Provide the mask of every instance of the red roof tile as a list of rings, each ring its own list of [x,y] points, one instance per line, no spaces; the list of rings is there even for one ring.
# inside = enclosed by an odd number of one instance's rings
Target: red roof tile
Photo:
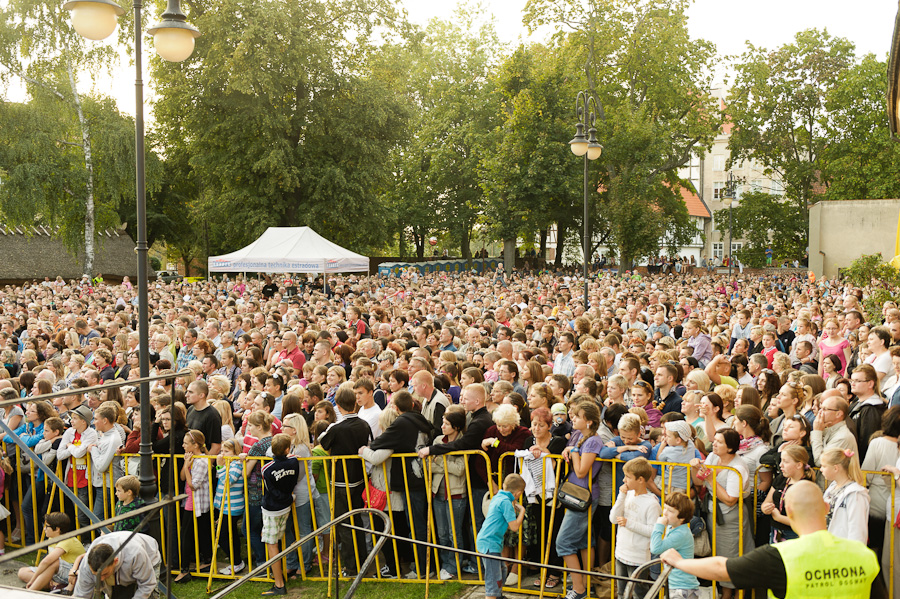
[[[681,188],[681,194],[690,215],[699,217],[710,218],[711,215],[706,205],[691,188],[683,186]]]

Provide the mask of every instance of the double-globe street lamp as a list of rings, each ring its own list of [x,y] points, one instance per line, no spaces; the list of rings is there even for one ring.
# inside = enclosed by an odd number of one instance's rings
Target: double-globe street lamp
[[[137,233],[138,287],[139,367],[142,380],[149,376],[149,340],[147,235],[144,139],[142,61],[142,0],[134,0],[134,57],[136,77],[135,84],[136,209],[137,213]],[[154,37],[154,46],[160,57],[171,62],[182,62],[193,53],[195,40],[201,33],[187,22],[178,0],[169,0],[161,22],[148,30]],[[72,12],[72,27],[85,38],[97,41],[107,38],[115,30],[118,17],[124,14],[124,9],[111,0],[69,0],[62,7]],[[140,467],[141,496],[148,502],[156,498],[156,483],[153,474],[149,393],[149,382],[141,382],[140,387],[140,420],[141,424]]]
[[[735,201],[736,187],[733,173],[729,172],[729,176],[725,188],[723,196],[723,205],[728,208],[729,214],[728,249],[728,275],[730,280],[732,274],[734,260],[732,244],[733,214],[733,206]]]
[[[587,91],[579,91],[576,97],[576,135],[569,143],[572,152],[577,156],[584,156],[584,230],[583,241],[584,263],[583,267],[584,287],[584,309],[586,313],[589,309],[588,268],[590,258],[591,242],[589,235],[589,161],[598,159],[602,152],[602,146],[597,142],[595,124],[596,112],[599,104],[593,96]],[[586,126],[588,131],[587,137],[585,134]]]

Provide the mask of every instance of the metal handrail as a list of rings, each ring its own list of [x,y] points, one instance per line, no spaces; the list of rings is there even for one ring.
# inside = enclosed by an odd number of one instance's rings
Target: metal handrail
[[[385,525],[385,531],[390,530],[390,520],[384,512],[371,508],[358,508],[349,511],[296,541],[275,556],[260,564],[240,578],[213,595],[210,599],[221,599],[244,584],[253,577],[266,570],[272,565],[305,543],[310,541],[320,534],[332,529],[337,525],[354,516],[363,514],[376,515],[382,519]],[[386,540],[386,536],[380,536],[357,573],[356,577],[345,595],[345,599],[351,599],[362,580],[364,574],[374,560]],[[368,529],[361,529],[368,533],[380,535],[388,534]],[[344,524],[350,528],[359,528],[354,526]]]
[[[422,545],[429,547],[482,558],[486,556],[477,552],[461,549],[395,535],[384,532],[378,532],[345,523],[345,527],[382,537],[379,541],[389,538]],[[626,589],[626,596],[631,585],[638,583],[645,584],[651,581],[639,579],[634,576],[630,577],[565,567],[566,566],[553,566],[557,569],[565,572],[624,581],[628,581],[629,585]],[[659,577],[651,589],[657,593],[667,579],[672,570],[672,566],[664,565],[660,558],[646,562],[635,573],[658,564],[664,566]],[[490,559],[543,569],[548,567],[547,564],[539,563],[507,557],[491,555]],[[646,594],[646,599],[654,597],[655,593]]]
[[[260,564],[240,578],[213,595],[210,599],[222,599],[273,564],[321,534],[332,529],[353,516],[365,514],[376,515],[381,518],[385,526],[382,532],[350,524],[343,524],[346,528],[379,536],[346,593],[344,599],[352,598],[366,571],[371,565],[387,539],[403,540],[402,541],[479,557],[485,557],[480,553],[390,534],[390,519],[383,511],[371,508],[357,508],[344,514],[294,542],[279,553]],[[560,570],[571,573],[627,581],[626,597],[635,590],[634,585],[638,583],[649,583],[650,581],[636,578],[570,568],[559,566]],[[660,575],[645,598],[650,599],[658,594],[672,570],[671,566],[665,565],[659,558],[642,565],[635,573],[659,564],[663,567]],[[547,568],[546,564],[491,555],[491,559],[540,568]]]

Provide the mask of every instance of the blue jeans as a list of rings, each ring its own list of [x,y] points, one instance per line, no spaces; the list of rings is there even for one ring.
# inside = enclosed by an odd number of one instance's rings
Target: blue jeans
[[[498,598],[502,596],[502,587],[507,576],[507,570],[506,563],[496,559],[491,559],[487,557],[482,558],[484,568],[485,590],[485,596]],[[488,553],[487,556],[495,556],[499,557],[500,553]]]
[[[311,510],[314,507],[309,503],[302,505],[296,506],[297,525],[300,538],[304,537],[312,532],[312,517]],[[304,563],[304,569],[307,573],[311,570],[314,546],[312,540],[302,544],[300,549]],[[300,560],[297,552],[292,552],[287,555],[287,569],[300,571]],[[296,539],[293,522],[289,520],[286,531],[286,536],[285,540],[287,545],[292,544]]]
[[[410,503],[410,516],[411,514],[410,527],[411,533],[410,538],[414,536],[416,540],[427,540],[426,535],[427,513],[428,508],[426,492],[423,490],[409,490]],[[415,544],[414,548],[415,554],[418,559],[418,566],[416,570],[422,577],[426,576],[424,570],[426,562],[428,548],[423,545]]]
[[[466,506],[466,498],[447,500],[444,496],[435,495],[433,501],[433,508],[439,544],[449,547],[461,548],[463,543],[463,523]],[[440,557],[441,567],[452,575],[457,575],[456,560],[457,553],[447,550],[440,550]],[[453,520],[451,524],[451,505]]]
[[[248,505],[245,514],[245,532],[250,541],[250,545],[252,556],[252,564],[254,567],[266,561],[266,550],[261,538],[262,530],[262,512],[261,505]]]
[[[29,487],[22,501],[22,509],[24,521],[22,528],[22,533],[25,539],[26,546],[35,544],[36,535],[40,539],[41,529],[35,527],[46,514],[45,504],[44,481],[39,479],[35,484]],[[35,517],[35,512],[37,515],[37,520]],[[72,526],[73,530],[77,526]]]
[[[599,498],[593,501],[590,509],[584,512],[579,512],[566,509],[563,519],[557,538],[557,553],[561,558],[570,555],[577,554],[580,550],[588,548],[588,523],[591,519],[591,515],[599,502]]]

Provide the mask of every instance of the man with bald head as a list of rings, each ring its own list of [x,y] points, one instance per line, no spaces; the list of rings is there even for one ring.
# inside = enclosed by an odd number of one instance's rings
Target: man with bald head
[[[290,360],[293,368],[295,372],[300,373],[306,361],[305,356],[298,346],[298,339],[297,334],[293,331],[286,331],[282,337],[282,349],[276,361],[279,362],[283,360]]]
[[[822,394],[820,403],[821,407],[815,418],[810,436],[814,459],[817,466],[821,466],[821,455],[824,450],[835,448],[852,451],[858,455],[858,444],[852,431],[848,428],[847,419],[849,411],[849,405],[837,389],[829,389]]]
[[[732,583],[738,589],[757,589],[763,597],[766,590],[779,599],[787,599],[839,597],[856,598],[880,597],[885,595],[884,585],[880,578],[878,560],[874,552],[858,541],[840,538],[827,531],[827,519],[830,505],[825,502],[821,489],[811,481],[801,481],[790,486],[785,497],[785,509],[793,530],[798,534],[799,538],[761,547],[743,556],[727,558],[719,556],[700,559],[685,559],[673,548],[660,555],[665,563],[675,568],[704,579]]]
[[[513,360],[513,346],[511,341],[507,340],[503,340],[498,342],[497,346],[497,350],[503,360]]]
[[[466,385],[461,391],[460,402],[467,412],[467,424],[464,433],[451,442],[425,447],[419,450],[419,456],[424,459],[428,456],[437,456],[456,451],[476,450],[480,448],[486,432],[493,423],[491,415],[486,408],[487,392],[483,384],[477,383]],[[471,478],[473,505],[480,505],[487,490],[487,472],[485,459],[479,454],[468,455],[469,471],[478,475]],[[473,514],[476,521],[476,528],[480,529],[485,517],[481,509],[476,509]]]
[[[666,564],[698,577],[723,582],[731,582],[737,589],[757,589],[764,594],[766,590],[779,599],[797,599],[811,597],[845,597],[862,598],[887,596],[882,580],[878,576],[878,559],[873,551],[858,541],[840,538],[828,532],[827,518],[830,506],[826,503],[821,490],[815,483],[805,480],[790,486],[785,496],[785,511],[791,522],[791,526],[800,538],[760,547],[741,557],[709,557],[701,559],[685,559],[674,549],[667,550],[660,556]]]
[[[414,393],[422,400],[422,415],[432,424],[433,430],[428,441],[431,442],[441,430],[444,413],[451,403],[446,395],[435,388],[434,383],[434,376],[426,370],[418,370],[409,380]]]

